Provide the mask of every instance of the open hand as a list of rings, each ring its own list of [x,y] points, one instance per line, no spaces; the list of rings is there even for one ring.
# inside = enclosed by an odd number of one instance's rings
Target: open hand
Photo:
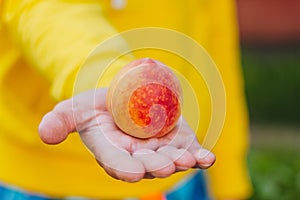
[[[78,132],[83,142],[94,155],[97,161],[109,175],[117,179],[129,182],[135,182],[145,178],[162,178],[167,177],[179,171],[183,171],[192,168],[198,168],[205,169],[211,166],[215,161],[215,156],[209,151],[201,147],[193,131],[188,125],[182,117],[177,126],[171,132],[164,136],[159,138],[139,139],[128,135],[121,131],[115,124],[106,107],[105,102],[107,90],[103,88],[98,89],[84,92],[67,100],[61,102],[50,112],[45,115],[40,124],[39,129],[39,133],[42,140],[48,144],[57,144],[65,140],[70,132]]]

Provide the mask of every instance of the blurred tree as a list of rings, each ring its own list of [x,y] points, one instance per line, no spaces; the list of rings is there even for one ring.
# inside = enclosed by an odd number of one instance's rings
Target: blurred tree
[[[300,47],[298,48],[277,48],[273,49],[267,48],[243,48],[242,55],[243,67],[245,76],[246,92],[251,120],[254,122],[261,122],[286,123],[299,124],[300,120],[300,106],[298,106],[300,99]]]

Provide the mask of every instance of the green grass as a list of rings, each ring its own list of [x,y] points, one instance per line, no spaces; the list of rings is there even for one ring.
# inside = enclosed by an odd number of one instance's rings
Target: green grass
[[[250,200],[295,200],[300,198],[300,167],[299,150],[293,149],[275,149],[255,148],[250,151],[248,159],[250,173],[253,184],[254,189],[254,193]]]
[[[290,126],[292,125],[268,124],[252,124],[251,129],[251,146],[248,157],[248,165],[254,189],[254,193],[250,200],[295,200],[300,198],[300,158],[299,154],[300,150],[300,126],[298,125]]]

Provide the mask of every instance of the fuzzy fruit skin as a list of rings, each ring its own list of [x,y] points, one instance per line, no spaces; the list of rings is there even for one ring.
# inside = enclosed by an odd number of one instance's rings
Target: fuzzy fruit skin
[[[134,61],[130,63],[120,70],[113,80],[108,90],[106,105],[116,124],[121,130],[130,135],[139,138],[161,137],[171,131],[176,125],[181,114],[182,93],[180,83],[178,79],[168,67],[157,61],[147,58]]]

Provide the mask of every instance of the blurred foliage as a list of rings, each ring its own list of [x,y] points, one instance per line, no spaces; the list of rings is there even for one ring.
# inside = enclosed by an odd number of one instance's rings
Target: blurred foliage
[[[251,123],[252,125],[263,124],[270,124],[269,128],[259,129],[252,130],[252,146],[249,153],[248,160],[250,174],[254,189],[254,193],[250,200],[294,200],[300,198],[300,164],[299,149],[300,145],[299,130],[292,127],[297,127],[300,123],[300,106],[298,106],[300,99],[300,46],[296,47],[242,47],[242,61],[245,80],[245,87]],[[277,126],[279,124],[285,124],[285,128],[280,130]],[[271,124],[276,125],[274,128]]]
[[[254,193],[250,200],[294,200],[299,199],[300,195],[300,168],[299,149],[295,149],[289,148],[285,149],[279,148],[281,149],[263,149],[255,148],[250,151],[248,159],[250,173],[253,184],[254,189]]]
[[[250,118],[252,122],[259,122],[266,123],[264,122],[296,123],[300,123],[300,106],[298,106],[300,99],[300,47],[280,48],[246,47],[242,47],[242,61],[244,73],[246,94],[249,108]]]

